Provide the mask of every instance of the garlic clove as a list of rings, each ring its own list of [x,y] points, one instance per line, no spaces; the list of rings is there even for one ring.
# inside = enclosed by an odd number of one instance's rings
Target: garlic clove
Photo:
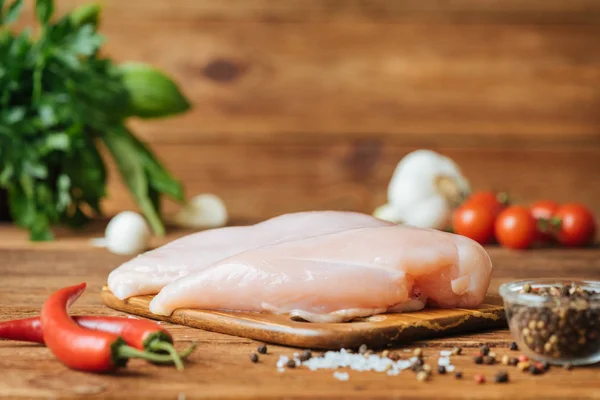
[[[138,254],[147,249],[151,234],[149,227],[145,220],[140,214],[130,211],[126,211],[118,214],[110,220],[105,231],[105,244],[109,251],[115,254],[126,255],[133,255]]]
[[[221,198],[213,194],[205,193],[194,197],[177,213],[171,219],[172,222],[181,227],[197,229],[210,229],[224,226],[228,220],[228,213],[225,205]]]
[[[380,206],[373,211],[373,216],[382,220],[391,222],[399,224],[403,222],[400,211],[391,204],[387,203]]]

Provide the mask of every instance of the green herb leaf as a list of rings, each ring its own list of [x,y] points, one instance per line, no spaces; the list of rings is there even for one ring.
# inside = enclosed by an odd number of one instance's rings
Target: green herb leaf
[[[2,22],[6,24],[10,24],[16,21],[18,18],[22,10],[23,6],[23,1],[21,0],[14,0],[8,8],[6,15],[4,17]]]
[[[125,131],[136,148],[141,161],[150,179],[150,186],[162,193],[166,194],[175,200],[181,202],[185,200],[184,190],[181,183],[172,176],[162,165],[158,160],[143,143],[128,131]]]
[[[36,16],[39,22],[44,25],[49,21],[54,11],[54,0],[36,0],[35,11]]]
[[[128,63],[121,66],[121,71],[123,74],[123,81],[129,93],[130,99],[130,104],[129,111],[130,115],[137,116],[143,118],[153,118],[169,116],[184,112],[190,108],[190,104],[180,91],[177,85],[170,79],[160,71],[150,66],[139,63]]]
[[[90,24],[95,28],[97,28],[99,21],[99,17],[102,7],[98,4],[86,4],[78,7],[71,12],[69,16],[71,22],[74,27],[79,27]]]
[[[105,143],[116,163],[124,181],[133,194],[136,201],[141,210],[144,214],[153,230],[158,235],[164,235],[164,227],[157,210],[155,208],[149,196],[148,189],[149,185],[136,149],[129,137],[125,128],[121,126],[110,130],[105,133],[103,137]]]

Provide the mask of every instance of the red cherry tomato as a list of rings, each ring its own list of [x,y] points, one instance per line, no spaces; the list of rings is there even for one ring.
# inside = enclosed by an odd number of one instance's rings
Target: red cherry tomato
[[[536,221],[528,208],[521,206],[510,206],[502,211],[497,217],[495,225],[495,235],[499,243],[505,247],[516,249],[525,249],[531,246],[535,239],[536,235]]]
[[[530,206],[531,212],[535,219],[539,220],[541,219],[545,219],[547,220],[553,217],[559,208],[559,204],[557,202],[550,200],[541,200],[535,202]]]
[[[504,194],[496,193],[492,191],[479,191],[481,192],[476,192],[469,196],[463,205],[479,204],[483,205],[489,208],[496,216],[504,209],[506,205],[506,201],[501,201],[501,198],[507,196]]]
[[[554,237],[552,233],[552,228],[550,224],[550,221],[557,211],[560,205],[556,202],[551,200],[540,200],[535,202],[530,206],[531,214],[537,221],[537,225],[536,242],[543,244],[548,244],[554,242]]]
[[[582,246],[590,244],[594,239],[596,231],[596,226],[593,213],[589,209],[582,205],[577,203],[562,204],[556,212],[553,221],[560,221],[560,225],[557,231],[556,237],[561,245],[568,246]]]
[[[454,211],[453,216],[453,227],[454,233],[468,237],[476,241],[481,244],[486,244],[492,242],[494,235],[494,223],[496,216],[493,210],[486,205],[474,203],[475,204],[465,204]]]

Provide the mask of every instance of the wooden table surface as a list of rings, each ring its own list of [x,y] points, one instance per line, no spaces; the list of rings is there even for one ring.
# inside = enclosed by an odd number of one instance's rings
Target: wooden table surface
[[[250,340],[178,326],[169,326],[180,348],[196,341],[199,346],[182,373],[170,367],[158,367],[139,361],[130,362],[129,367],[116,374],[101,375],[71,371],[59,363],[47,349],[41,346],[12,342],[0,342],[0,397],[15,398],[148,398],[182,399],[205,398],[403,398],[495,398],[499,399],[512,398],[600,398],[600,367],[586,367],[568,371],[555,367],[543,376],[531,376],[511,367],[474,365],[470,354],[484,342],[494,347],[498,357],[511,352],[506,348],[511,341],[507,329],[417,343],[424,348],[426,360],[436,363],[440,350],[459,345],[465,347],[464,356],[452,356],[452,362],[465,374],[462,380],[435,374],[429,382],[418,382],[412,372],[406,371],[395,377],[380,373],[349,371],[349,381],[337,381],[330,370],[312,372],[304,368],[279,373],[274,365],[280,354],[292,355],[295,349],[269,345],[269,353],[256,365],[249,361],[248,355],[258,344]],[[75,236],[62,236],[57,242],[33,245],[27,242],[23,233],[9,226],[0,226],[0,319],[18,318],[36,315],[44,299],[56,289],[83,281],[89,282],[89,289],[71,309],[75,314],[120,315],[101,304],[99,294],[109,271],[127,259],[90,246],[89,238],[99,234],[92,229]],[[489,251],[494,263],[494,276],[490,291],[496,291],[500,283],[517,278],[557,276],[600,279],[600,249],[562,250],[557,249],[517,252],[491,247]],[[502,369],[510,372],[510,382],[505,385],[492,383],[494,373]],[[484,373],[489,382],[478,386],[473,379],[475,373]],[[401,349],[397,349],[404,358],[409,355]]]

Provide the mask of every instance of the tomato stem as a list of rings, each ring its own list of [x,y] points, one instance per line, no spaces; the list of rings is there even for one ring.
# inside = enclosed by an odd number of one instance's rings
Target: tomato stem
[[[508,206],[510,203],[510,197],[508,193],[506,192],[498,192],[496,196],[497,199],[499,203],[500,203],[504,206]]]

